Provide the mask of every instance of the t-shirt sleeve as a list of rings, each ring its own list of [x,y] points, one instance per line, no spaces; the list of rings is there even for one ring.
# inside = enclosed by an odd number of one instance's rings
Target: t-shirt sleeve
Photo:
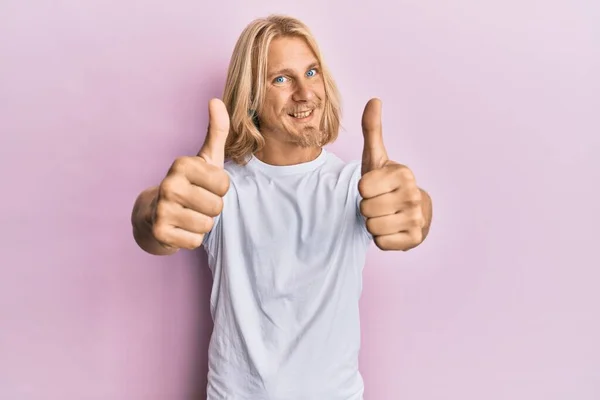
[[[360,204],[363,199],[358,189],[358,184],[360,180],[361,176],[361,163],[358,161],[354,167],[355,169],[353,173],[352,184],[353,189],[356,202],[356,220],[357,226],[362,235],[364,235],[365,239],[369,241],[374,239],[371,233],[367,230],[366,223],[366,218],[362,214],[360,210]]]
[[[233,188],[230,186],[229,190],[223,198],[223,208],[222,212],[213,219],[213,227],[204,237],[202,245],[207,253],[209,257],[216,257],[221,239],[222,235],[223,227],[223,214],[226,209],[229,196],[230,198],[230,193]]]
[[[214,217],[213,225],[212,229],[207,233],[205,234],[202,245],[209,256],[209,257],[213,257],[216,255],[218,242],[220,241],[222,230],[222,226],[221,221],[222,213]]]
[[[364,234],[366,239],[369,240],[373,240],[373,237],[371,233],[367,230],[366,223],[366,219],[362,214],[360,211],[360,203],[362,199],[357,189],[356,216],[357,220],[357,224],[359,227],[360,231]]]

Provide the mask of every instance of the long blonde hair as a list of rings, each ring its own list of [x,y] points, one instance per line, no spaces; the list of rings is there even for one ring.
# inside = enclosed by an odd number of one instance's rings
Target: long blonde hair
[[[235,46],[229,66],[223,98],[231,119],[230,130],[225,147],[225,157],[243,165],[248,156],[260,150],[265,145],[265,139],[261,134],[257,125],[256,110],[262,110],[266,90],[267,58],[270,42],[277,37],[298,37],[303,38],[315,54],[320,65],[325,88],[324,112],[320,127],[323,134],[322,146],[334,142],[337,138],[340,127],[341,108],[339,91],[324,61],[316,40],[306,25],[297,19],[282,15],[272,15],[252,21],[243,31]]]

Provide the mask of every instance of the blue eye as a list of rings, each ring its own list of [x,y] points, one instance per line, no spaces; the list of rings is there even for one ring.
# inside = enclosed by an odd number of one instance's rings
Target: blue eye
[[[316,75],[316,70],[314,69],[312,69],[307,72],[307,76],[311,77],[315,75]]]
[[[275,79],[275,83],[284,83],[285,81],[285,77],[281,76],[280,76],[276,78]]]

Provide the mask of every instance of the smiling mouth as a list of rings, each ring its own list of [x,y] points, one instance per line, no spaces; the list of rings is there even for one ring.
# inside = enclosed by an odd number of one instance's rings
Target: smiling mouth
[[[299,119],[303,119],[308,117],[311,116],[314,111],[315,110],[309,110],[307,111],[295,113],[290,113],[289,115],[294,118]]]

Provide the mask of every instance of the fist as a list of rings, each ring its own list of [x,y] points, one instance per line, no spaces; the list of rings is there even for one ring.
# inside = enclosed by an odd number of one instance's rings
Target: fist
[[[212,99],[209,103],[209,126],[205,141],[196,156],[177,158],[170,168],[166,176],[159,185],[158,194],[152,206],[152,231],[154,238],[166,248],[177,249],[193,249],[198,247],[203,243],[204,235],[212,229],[214,221],[214,217],[220,214],[223,208],[223,198],[229,188],[229,176],[224,169],[224,160],[225,144],[229,131],[229,115],[223,102],[217,99]]]
[[[373,235],[376,245],[383,250],[401,250],[405,251],[415,247],[423,241],[423,229],[425,222],[422,206],[422,194],[416,183],[415,176],[409,168],[396,162],[389,160],[383,141],[381,118],[381,102],[377,99],[372,99],[367,104],[364,111],[362,122],[364,141],[361,175],[358,188],[363,199],[360,205],[361,214],[365,217],[367,230]]]

